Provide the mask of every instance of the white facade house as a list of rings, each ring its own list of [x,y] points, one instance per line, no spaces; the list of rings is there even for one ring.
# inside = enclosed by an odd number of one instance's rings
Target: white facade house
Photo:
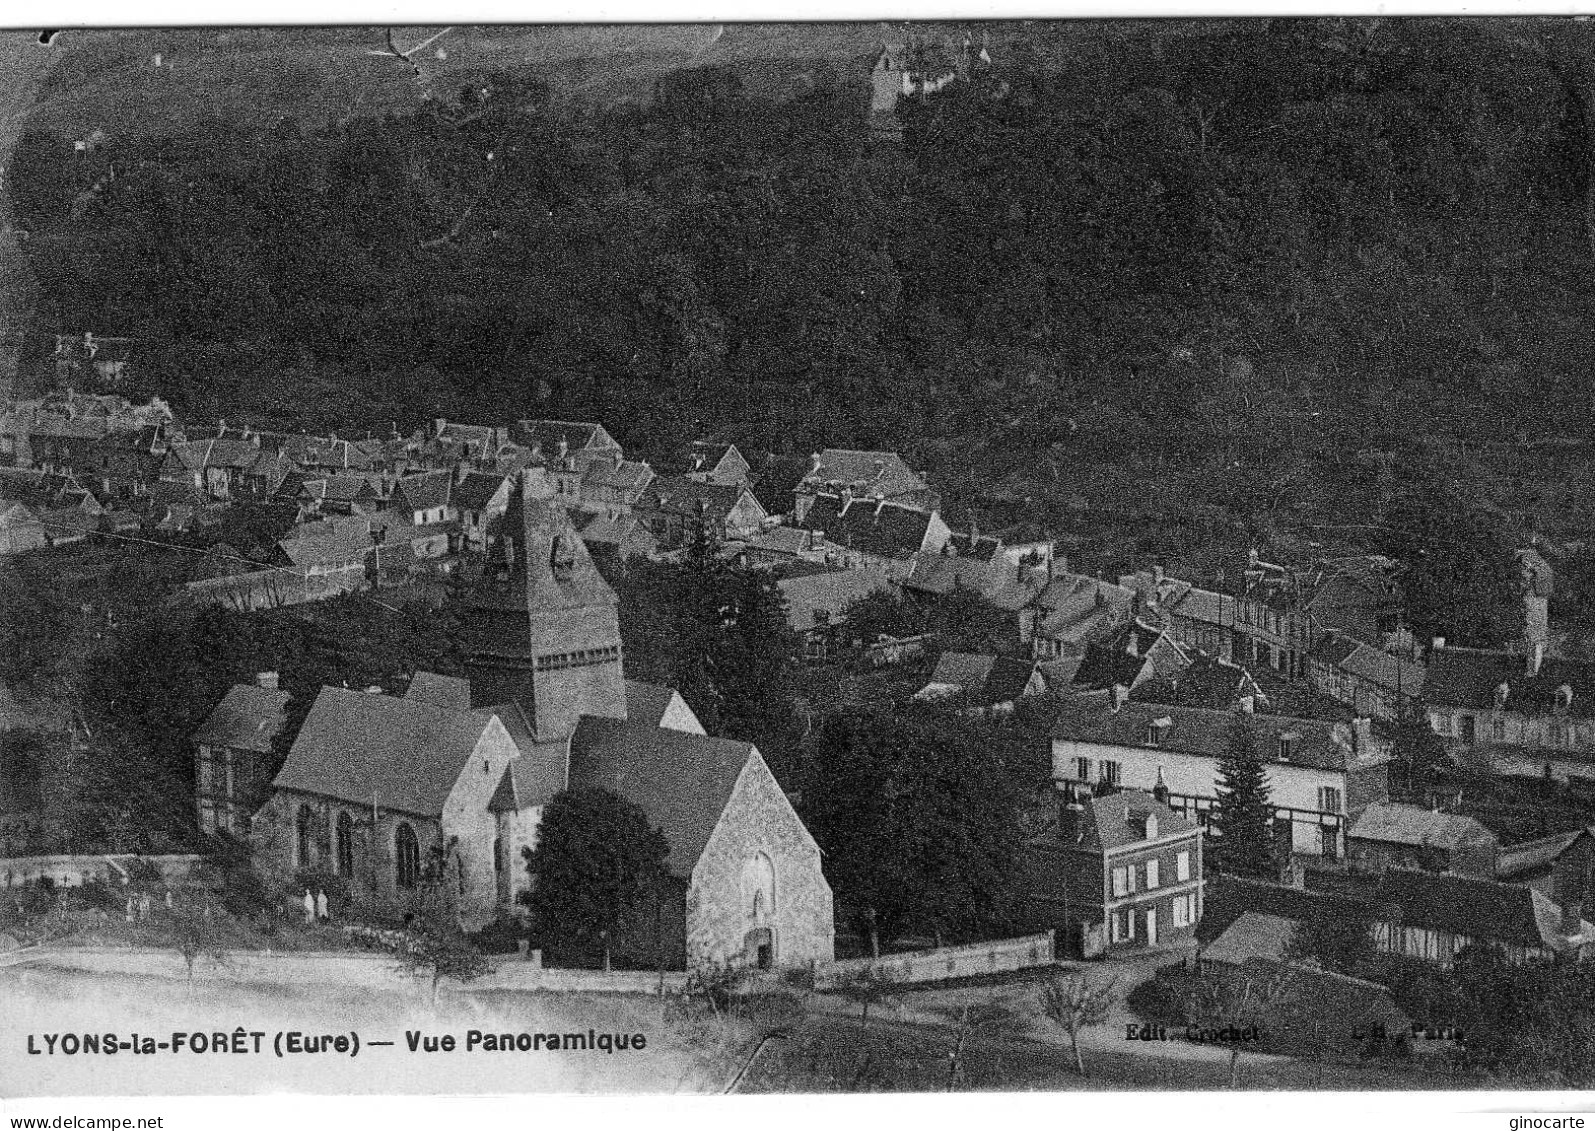
[[[1291,850],[1296,854],[1337,858],[1344,854],[1346,829],[1367,804],[1387,799],[1388,748],[1372,738],[1367,719],[1354,724],[1149,703],[1083,703],[1062,714],[1052,733],[1052,775],[1058,783],[1156,791],[1172,808],[1205,824],[1217,798],[1219,770],[1233,727],[1244,721],[1252,727],[1257,751],[1263,759],[1281,833],[1288,822]]]

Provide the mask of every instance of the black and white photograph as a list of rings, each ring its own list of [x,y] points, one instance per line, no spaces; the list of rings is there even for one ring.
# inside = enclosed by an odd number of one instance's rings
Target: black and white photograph
[[[1283,1119],[1313,1119],[1314,1094],[1463,1111],[1539,1111],[1522,1128],[1579,1127],[1595,1077],[1595,22],[1586,16],[1209,16],[740,22],[24,27],[0,31],[0,1101],[69,1122],[73,1099],[214,1096],[213,1121],[265,1097],[783,1096],[954,1093],[1278,1096]],[[1139,1118],[1098,1102],[1073,1118]]]

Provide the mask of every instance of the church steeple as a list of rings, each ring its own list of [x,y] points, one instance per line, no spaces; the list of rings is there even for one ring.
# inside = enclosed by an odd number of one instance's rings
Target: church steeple
[[[567,739],[583,715],[626,717],[616,594],[598,572],[564,508],[533,493],[533,480],[524,473],[517,478],[481,577],[464,599],[462,640],[474,707],[497,707],[516,702],[522,707],[540,743]]]

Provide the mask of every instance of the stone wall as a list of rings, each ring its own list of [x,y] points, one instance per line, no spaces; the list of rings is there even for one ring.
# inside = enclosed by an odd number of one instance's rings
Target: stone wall
[[[458,885],[450,897],[456,898],[461,918],[467,929],[477,929],[496,917],[498,904],[498,873],[494,866],[494,843],[499,834],[499,820],[488,806],[518,748],[496,715],[489,722],[448,797],[442,816],[442,830],[446,844],[452,838],[450,882]]]
[[[750,931],[769,929],[775,967],[792,968],[831,962],[834,956],[833,894],[822,872],[820,851],[756,749],[752,750],[726,807],[694,869],[686,901],[687,960],[693,967],[748,964],[747,939]],[[747,863],[761,853],[768,857],[774,871],[771,895],[756,912],[750,893],[744,892]]]
[[[1054,935],[1051,931],[1018,938],[884,956],[878,959],[864,958],[826,964],[816,969],[815,988],[822,991],[833,989],[852,979],[870,973],[899,984],[913,984],[971,977],[1051,965],[1056,961]]]

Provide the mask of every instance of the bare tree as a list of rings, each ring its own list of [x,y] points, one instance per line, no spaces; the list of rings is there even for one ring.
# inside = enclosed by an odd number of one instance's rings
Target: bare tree
[[[1260,1032],[1279,1017],[1281,1008],[1288,1002],[1292,973],[1287,967],[1271,969],[1250,969],[1238,975],[1221,977],[1208,976],[1196,987],[1188,1004],[1188,1012],[1193,1014],[1200,1024],[1245,1030],[1254,1027]],[[1237,1033],[1231,1044],[1229,1088],[1238,1088],[1238,1072],[1242,1041]]]
[[[802,1020],[808,1008],[807,995],[791,992],[748,994],[744,972],[727,966],[694,972],[681,992],[664,998],[661,1016],[675,1035],[694,1055],[693,1066],[705,1073],[721,1092],[733,1093],[769,1043],[786,1039]]]
[[[1041,1012],[1068,1034],[1077,1070],[1083,1076],[1087,1074],[1079,1044],[1079,1036],[1082,1031],[1105,1024],[1118,997],[1116,977],[1093,986],[1083,974],[1053,975],[1041,985],[1038,997]]]
[[[216,967],[226,966],[230,960],[227,945],[232,935],[230,918],[209,904],[186,896],[173,900],[171,906],[162,908],[157,920],[161,935],[170,947],[176,950],[185,963],[188,993],[192,997],[195,966],[201,958],[207,959]]]
[[[429,976],[431,989],[430,997],[432,1008],[436,1008],[440,984],[446,978],[462,982],[470,981],[492,972],[492,966],[452,920],[433,914],[419,916],[406,933],[407,937],[398,949],[399,968],[406,973]]]
[[[970,1040],[978,1030],[999,1024],[1012,1018],[1012,1010],[994,1001],[967,1003],[959,1010],[954,1043],[949,1055],[949,1067],[945,1090],[952,1091],[957,1085],[962,1065],[962,1058]]]
[[[835,991],[848,1000],[860,1006],[860,1029],[866,1026],[871,1005],[884,1004],[898,995],[897,978],[884,968],[871,966],[860,970],[843,980],[835,987]]]

